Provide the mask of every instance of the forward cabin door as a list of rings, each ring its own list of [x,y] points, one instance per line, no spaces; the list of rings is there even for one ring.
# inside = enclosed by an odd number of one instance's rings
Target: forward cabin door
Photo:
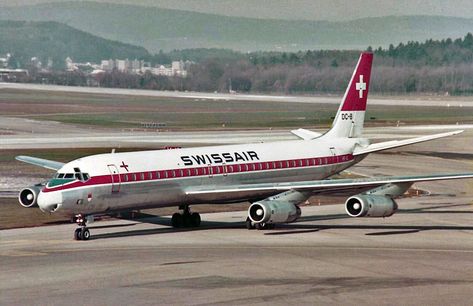
[[[121,181],[118,169],[116,165],[112,164],[111,163],[108,167],[111,177],[111,193],[117,193],[120,191],[120,187]]]

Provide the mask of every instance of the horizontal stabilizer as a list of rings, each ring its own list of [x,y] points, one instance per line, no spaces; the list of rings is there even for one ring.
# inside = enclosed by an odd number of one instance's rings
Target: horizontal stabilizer
[[[64,163],[34,157],[26,156],[17,156],[15,159],[19,161],[23,162],[42,167],[53,170],[58,170],[63,167]]]
[[[291,133],[304,140],[311,140],[319,137],[323,134],[308,130],[300,128],[301,129],[293,130],[292,129]]]
[[[366,147],[360,147],[356,148],[353,154],[354,156],[366,154],[379,151],[395,148],[412,144],[424,142],[436,139],[455,135],[459,134],[463,132],[462,130],[455,131],[437,134],[408,139],[404,140],[397,140],[391,141],[372,144]]]

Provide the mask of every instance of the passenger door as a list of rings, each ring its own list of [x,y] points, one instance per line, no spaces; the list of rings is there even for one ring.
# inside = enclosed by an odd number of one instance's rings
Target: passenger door
[[[118,193],[120,190],[121,179],[120,176],[119,171],[116,165],[112,164],[108,165],[107,165],[111,176],[111,180],[112,184],[111,193]]]

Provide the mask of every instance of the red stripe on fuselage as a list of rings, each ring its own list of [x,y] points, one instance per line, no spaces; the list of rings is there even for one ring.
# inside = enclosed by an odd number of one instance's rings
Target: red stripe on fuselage
[[[249,163],[241,164],[221,165],[205,166],[189,168],[184,168],[165,170],[154,170],[141,172],[118,174],[113,174],[113,183],[122,184],[144,181],[169,180],[169,179],[219,175],[228,175],[238,173],[249,173],[261,171],[302,168],[310,167],[331,165],[348,162],[354,159],[352,154],[346,154],[344,155],[299,159]],[[67,190],[82,187],[112,184],[112,174],[98,176],[92,177],[86,182],[79,181],[51,188],[44,187],[42,192],[50,192],[62,190]]]

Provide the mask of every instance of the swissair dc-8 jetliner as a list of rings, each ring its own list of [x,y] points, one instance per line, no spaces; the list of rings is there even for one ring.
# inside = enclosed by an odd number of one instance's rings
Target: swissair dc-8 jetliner
[[[19,195],[20,204],[25,207],[38,206],[43,212],[64,214],[74,219],[79,226],[74,233],[75,240],[89,240],[90,232],[86,225],[94,216],[140,209],[173,206],[178,207],[183,213],[174,213],[171,222],[174,227],[199,226],[201,222],[199,213],[191,213],[189,206],[206,203],[231,203],[245,201],[250,201],[246,223],[248,228],[267,229],[278,223],[293,222],[300,217],[301,211],[298,205],[314,194],[346,194],[348,198],[345,203],[346,213],[353,217],[387,217],[393,215],[398,207],[394,199],[403,194],[414,182],[441,180],[473,178],[473,173],[414,176],[382,177],[354,179],[326,179],[359,162],[370,153],[458,134],[463,131],[455,131],[398,141],[391,141],[372,144],[362,137],[373,55],[369,53],[362,53],[345,93],[331,129],[323,134],[301,129],[293,131],[301,140],[266,143],[259,143],[166,150],[103,154],[84,157],[65,164],[58,162],[26,156],[17,156],[18,160],[58,171],[48,182],[23,189]]]

